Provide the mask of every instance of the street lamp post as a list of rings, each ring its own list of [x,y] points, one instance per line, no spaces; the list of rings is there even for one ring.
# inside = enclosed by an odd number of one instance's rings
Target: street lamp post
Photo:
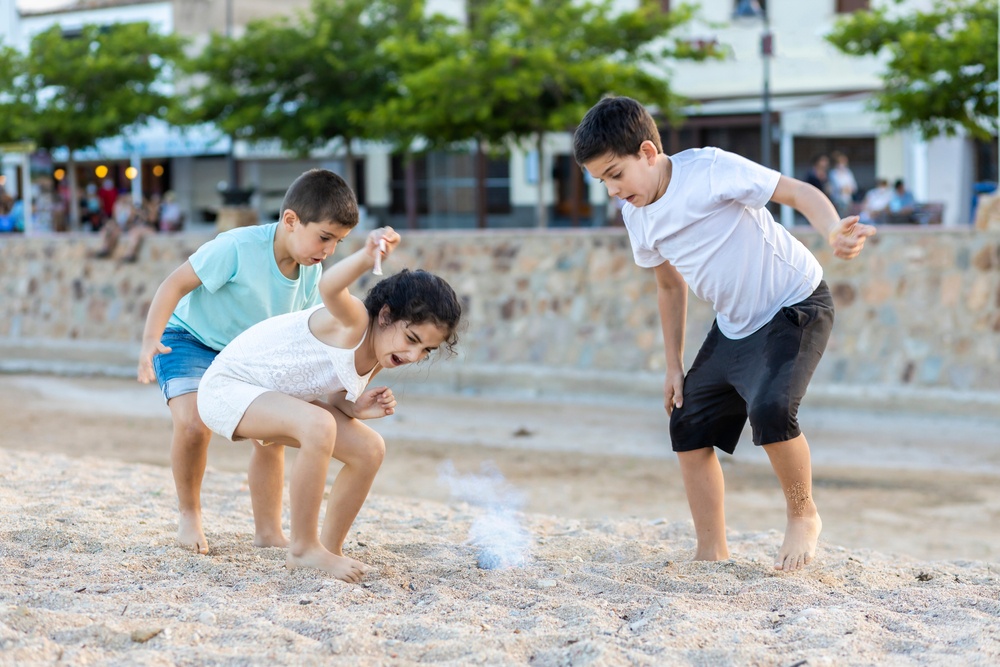
[[[761,129],[762,135],[762,165],[771,168],[772,139],[770,77],[771,59],[773,55],[773,35],[771,31],[767,12],[765,8],[762,12],[764,26],[761,38],[761,53],[763,73],[762,102],[762,125]]]
[[[235,135],[229,135],[229,149],[226,156],[227,173],[228,183],[228,190],[233,191],[238,189],[238,175],[234,151]],[[225,37],[230,40],[233,35],[233,0],[226,0],[225,7]]]
[[[757,0],[740,0],[734,13],[734,18],[738,20],[752,19],[763,21],[763,30],[760,40],[760,49],[763,73],[762,98],[761,133],[761,165],[771,168],[772,139],[770,75],[771,61],[773,54],[774,39],[770,27],[769,17],[766,7],[762,7]]]

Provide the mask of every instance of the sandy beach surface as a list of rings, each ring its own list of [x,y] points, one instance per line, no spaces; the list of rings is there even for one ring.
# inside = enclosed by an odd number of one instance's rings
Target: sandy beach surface
[[[386,438],[389,455],[345,547],[349,554],[376,567],[362,585],[349,585],[307,570],[286,571],[283,550],[253,548],[245,445],[213,440],[203,498],[210,554],[200,556],[175,546],[175,500],[169,462],[170,419],[156,389],[125,380],[0,374],[4,460],[0,468],[0,665],[340,664],[345,665],[997,665],[1000,651],[1000,423],[987,418],[884,414],[803,407],[802,417],[814,454],[816,498],[826,523],[818,557],[804,573],[776,573],[770,566],[784,526],[782,497],[761,453],[745,442],[725,464],[731,561],[693,564],[693,533],[676,464],[665,440],[665,418],[651,405],[601,405],[401,392],[399,415],[372,423]]]

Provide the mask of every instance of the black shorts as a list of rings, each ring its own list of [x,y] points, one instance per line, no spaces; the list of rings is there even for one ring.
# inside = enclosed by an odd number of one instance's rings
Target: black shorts
[[[735,340],[727,339],[714,323],[684,381],[682,407],[672,410],[670,432],[673,450],[679,452],[714,447],[733,454],[748,416],[752,427],[754,444],[759,446],[793,439],[801,433],[797,420],[798,407],[829,340],[834,318],[833,300],[825,281],[821,281],[814,293],[802,302],[781,309],[769,323],[746,338]]]

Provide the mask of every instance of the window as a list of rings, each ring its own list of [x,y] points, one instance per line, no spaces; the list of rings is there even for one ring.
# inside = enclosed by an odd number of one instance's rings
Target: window
[[[392,161],[392,172],[390,214],[401,215],[406,213],[408,179],[414,190],[416,211],[418,215],[433,218],[438,222],[432,226],[457,226],[453,224],[441,225],[442,221],[472,220],[476,213],[476,169],[474,153],[447,152],[434,152],[411,157],[413,162],[409,167],[411,174],[407,176],[407,165],[402,155],[394,155]],[[486,180],[486,201],[488,214],[507,214],[511,212],[510,194],[509,155],[488,157]]]
[[[766,0],[734,0],[733,7],[733,15],[736,17],[742,17],[749,18],[761,15],[767,8],[767,4]]]
[[[836,0],[836,13],[849,13],[857,11],[870,9],[870,0]]]

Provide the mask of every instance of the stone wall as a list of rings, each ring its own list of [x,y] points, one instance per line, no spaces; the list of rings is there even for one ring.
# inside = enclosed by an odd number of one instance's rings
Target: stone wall
[[[631,385],[658,389],[663,358],[652,274],[635,266],[623,229],[543,230],[405,232],[402,246],[386,264],[388,271],[404,266],[425,268],[448,278],[467,305],[468,325],[461,338],[459,359],[432,364],[433,372],[462,376],[464,385],[484,384],[528,388],[547,379],[562,378],[566,389],[600,393]],[[797,233],[822,262],[837,305],[837,320],[830,345],[813,384],[874,393],[919,389],[1000,396],[1000,232],[882,228],[859,259],[849,263],[833,258],[818,235],[806,230]],[[137,264],[87,258],[99,239],[88,235],[0,236],[0,357],[14,357],[25,349],[111,349],[131,358],[137,349],[148,305],[160,281],[212,235],[206,232],[149,238]],[[711,322],[711,310],[692,296],[690,301],[686,356],[691,360]],[[348,240],[337,252],[341,256],[356,248],[360,238]],[[357,285],[361,292],[372,283],[368,276]]]

